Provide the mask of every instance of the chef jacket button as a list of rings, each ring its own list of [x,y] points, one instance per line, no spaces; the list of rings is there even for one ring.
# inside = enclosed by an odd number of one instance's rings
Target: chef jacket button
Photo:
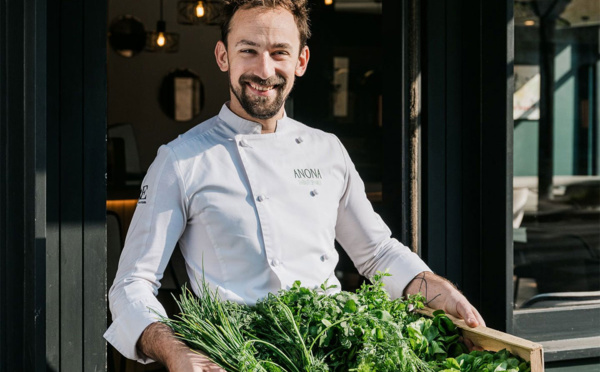
[[[281,262],[277,259],[276,258],[272,260],[271,263],[273,267],[275,267],[279,265],[280,265]]]
[[[257,201],[261,202],[265,200],[266,200],[266,197],[264,195],[260,195],[257,197]]]
[[[310,192],[311,196],[316,196],[318,195],[318,191],[315,189]]]
[[[245,140],[241,140],[239,143],[240,146],[243,147],[250,147],[249,143]]]
[[[326,254],[325,254],[321,256],[321,261],[323,261],[323,262],[329,259],[328,255]]]
[[[299,138],[296,138],[296,142],[299,144],[300,144],[304,141],[303,140],[301,137],[297,137]]]

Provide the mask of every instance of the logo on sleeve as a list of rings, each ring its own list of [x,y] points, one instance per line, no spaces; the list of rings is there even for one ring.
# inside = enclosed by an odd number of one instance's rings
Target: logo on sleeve
[[[304,185],[321,185],[322,181],[322,175],[320,169],[316,168],[310,169],[309,167],[304,169],[294,169],[294,178],[298,180],[299,184]]]
[[[146,203],[146,199],[147,195],[146,193],[148,188],[148,185],[143,185],[141,189],[141,191],[139,199],[138,204],[144,204]]]

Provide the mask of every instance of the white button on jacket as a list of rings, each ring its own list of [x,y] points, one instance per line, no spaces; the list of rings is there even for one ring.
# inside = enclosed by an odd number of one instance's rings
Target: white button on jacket
[[[277,121],[276,133],[262,134],[260,124],[239,118],[224,105],[219,115],[195,127],[167,145],[161,147],[143,182],[144,198],[139,201],[127,236],[116,277],[108,295],[113,321],[104,337],[125,356],[145,363],[150,361],[137,354],[135,345],[143,330],[158,318],[150,309],[165,315],[164,309],[155,298],[166,266],[175,246],[179,242],[193,290],[199,291],[195,281],[203,275],[213,289],[217,289],[223,299],[252,304],[269,293],[290,287],[297,279],[310,288],[325,282],[340,285],[333,272],[339,259],[333,242],[337,240],[346,251],[361,274],[371,278],[377,271],[389,269],[393,276],[386,278],[386,288],[393,297],[400,297],[404,288],[415,275],[429,269],[418,256],[390,236],[390,231],[373,209],[365,194],[364,185],[344,148],[335,136],[306,126],[287,117]]]

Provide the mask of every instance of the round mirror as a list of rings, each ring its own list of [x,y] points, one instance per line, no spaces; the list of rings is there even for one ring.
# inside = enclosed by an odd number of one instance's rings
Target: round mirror
[[[197,117],[200,113],[204,103],[204,98],[203,85],[198,74],[189,69],[177,69],[170,72],[163,80],[160,88],[159,99],[160,106],[166,115],[175,121],[184,122],[190,121]]]
[[[138,19],[130,15],[124,15],[112,21],[109,30],[108,39],[113,50],[120,55],[128,58],[132,57],[140,52],[145,48],[146,42],[146,32],[143,23]]]

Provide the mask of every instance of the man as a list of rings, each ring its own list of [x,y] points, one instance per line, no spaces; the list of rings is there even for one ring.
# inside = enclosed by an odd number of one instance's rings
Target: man
[[[429,305],[465,319],[470,326],[484,325],[482,318],[459,291],[447,281],[431,272],[418,256],[390,236],[389,229],[374,212],[364,193],[364,186],[344,148],[335,136],[313,129],[286,117],[283,106],[296,78],[305,74],[310,55],[306,42],[310,34],[305,0],[229,0],[221,40],[216,44],[215,55],[219,68],[229,76],[231,99],[217,116],[197,126],[161,148],[144,181],[143,191],[129,231],[116,278],[109,295],[114,321],[105,336],[124,356],[144,362],[157,359],[172,371],[216,371],[221,370],[176,340],[168,327],[157,322],[151,308],[164,314],[164,310],[154,297],[175,244],[179,241],[193,289],[199,291],[194,282],[201,273],[222,298],[251,304],[268,293],[291,286],[296,279],[306,286],[317,286],[326,281],[339,284],[333,273],[338,259],[333,242],[337,239],[363,275],[369,277],[388,268],[392,274],[385,286],[393,297],[420,292],[426,282]]]

